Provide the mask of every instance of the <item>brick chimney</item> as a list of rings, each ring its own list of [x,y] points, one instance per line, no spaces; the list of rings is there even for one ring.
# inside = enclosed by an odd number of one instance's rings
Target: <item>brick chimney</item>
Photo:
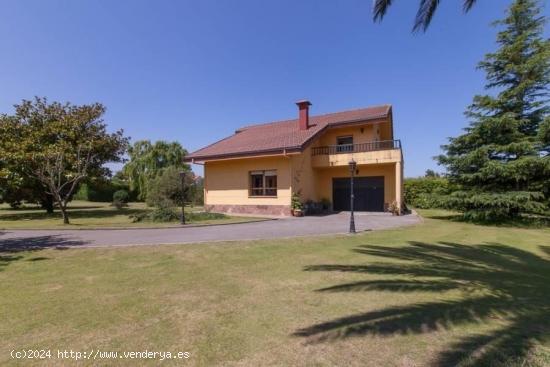
[[[297,102],[296,103],[299,108],[299,129],[302,130],[306,130],[310,127],[309,122],[309,106],[312,104],[307,100],[301,100]]]

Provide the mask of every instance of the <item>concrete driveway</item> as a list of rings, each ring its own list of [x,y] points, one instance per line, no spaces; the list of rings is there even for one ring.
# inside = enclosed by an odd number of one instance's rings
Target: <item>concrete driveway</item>
[[[325,235],[347,233],[349,228],[349,213],[339,213],[323,216],[314,216],[299,218],[286,218],[259,222],[184,228],[139,229],[97,230],[8,230],[0,231],[0,251],[14,251],[50,247],[88,247],[194,243],[224,241],[249,240],[292,237]],[[397,217],[384,213],[360,213],[355,216],[356,228],[358,232],[370,230],[386,229],[417,224],[422,220],[417,214],[411,214]]]

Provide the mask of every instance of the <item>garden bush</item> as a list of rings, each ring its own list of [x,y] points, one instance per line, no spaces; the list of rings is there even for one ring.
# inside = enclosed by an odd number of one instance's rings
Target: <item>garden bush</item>
[[[129,199],[129,195],[128,191],[124,190],[117,190],[113,195],[113,201],[119,201],[123,203],[128,203]]]
[[[95,202],[110,202],[113,200],[113,196],[116,191],[125,190],[128,192],[128,186],[126,183],[119,180],[112,180],[100,179],[98,180],[91,180],[82,184],[73,198],[75,200],[81,200]],[[133,195],[129,195],[128,201],[131,201]]]
[[[132,216],[134,222],[150,221],[155,222],[179,222],[181,219],[181,214],[177,208],[163,205],[156,208],[153,211]],[[227,215],[219,213],[203,212],[186,212],[185,215],[186,222],[197,222],[211,220],[216,220],[229,218]]]
[[[170,200],[164,200],[157,203],[157,206],[153,210],[148,212],[130,216],[133,220],[133,222],[151,221],[154,222],[168,222],[177,221],[181,219],[181,218],[174,205]]]
[[[175,205],[180,205],[184,196],[186,196],[182,189],[182,185],[181,181],[180,172],[177,167],[168,167],[159,174],[159,175],[148,181],[146,200],[147,205],[156,207],[162,204],[164,201],[168,200]],[[188,189],[191,185],[190,179],[191,175],[189,173],[186,177],[186,188]]]
[[[129,193],[125,190],[117,190],[113,195],[113,204],[116,208],[120,209],[125,206],[126,206],[129,200]]]
[[[404,189],[405,203],[409,206],[426,209],[438,207],[438,201],[435,199],[437,196],[448,195],[457,190],[457,186],[450,183],[448,179],[444,177],[420,177],[418,178],[409,178],[404,180]]]

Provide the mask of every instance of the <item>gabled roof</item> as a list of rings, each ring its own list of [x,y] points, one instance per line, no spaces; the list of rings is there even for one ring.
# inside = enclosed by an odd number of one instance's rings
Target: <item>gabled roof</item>
[[[186,157],[184,161],[201,161],[234,157],[302,151],[309,142],[327,128],[373,120],[387,119],[391,113],[391,105],[383,105],[322,115],[310,116],[310,127],[306,130],[299,130],[298,119],[288,120],[245,126],[236,130],[235,134],[207,146],[192,153]]]

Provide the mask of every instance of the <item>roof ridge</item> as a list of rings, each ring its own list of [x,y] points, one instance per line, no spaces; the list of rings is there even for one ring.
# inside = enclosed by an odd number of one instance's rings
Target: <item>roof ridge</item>
[[[344,110],[336,112],[333,112],[310,116],[310,118],[316,118],[339,114],[344,113],[355,112],[357,111],[378,108],[383,107],[390,108],[393,106],[390,104],[381,104],[379,105],[375,105],[366,107],[349,109],[350,110]],[[269,125],[281,123],[293,122],[298,120],[296,117],[295,119],[279,120],[272,121],[263,123],[258,123],[247,125],[242,126],[236,129],[236,132],[242,131],[250,128]]]

